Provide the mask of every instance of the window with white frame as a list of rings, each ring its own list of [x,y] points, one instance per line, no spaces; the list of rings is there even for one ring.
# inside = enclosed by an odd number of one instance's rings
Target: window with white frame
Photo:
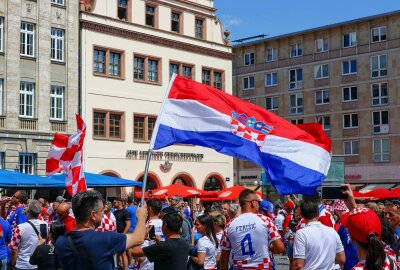
[[[325,52],[329,50],[329,47],[328,38],[320,38],[315,40],[315,51],[316,53]]]
[[[320,124],[324,128],[322,129],[326,131],[330,130],[330,117],[328,116],[320,116],[316,117],[316,122]]]
[[[329,77],[329,65],[327,64],[320,64],[322,65],[318,65],[314,66],[314,78],[317,79],[321,79]]]
[[[254,65],[255,58],[254,53],[245,53],[244,56],[244,66]]]
[[[290,56],[291,58],[298,57],[302,55],[302,45],[301,43],[298,43],[291,45]]]
[[[250,77],[244,77],[243,80],[243,90],[253,89],[254,87],[254,77],[252,76],[248,76]]]
[[[387,105],[388,103],[388,83],[384,82],[380,82],[382,83],[373,83],[371,87],[372,106],[378,106]]]
[[[371,78],[375,78],[380,77],[387,76],[387,55],[378,55],[376,56],[371,56]]]
[[[342,88],[342,101],[345,102],[349,102],[358,100],[358,91],[357,86],[352,86],[350,87],[346,87]]]
[[[350,114],[344,114],[343,117],[343,128],[347,129],[348,128],[358,128],[358,114],[354,113]]]
[[[389,139],[377,139],[373,140],[373,161],[376,162],[386,162],[390,161],[390,143]]]
[[[347,60],[342,62],[342,75],[346,75],[355,74],[357,73],[357,60]]]
[[[315,91],[315,104],[318,105],[329,104],[329,90],[325,90],[327,89],[323,90],[319,90]]]
[[[64,61],[64,30],[56,28],[51,28],[51,60],[60,61]]]
[[[19,112],[19,116],[22,117],[33,118],[34,114],[34,102],[35,88],[35,84],[30,82],[21,82],[20,85],[20,100],[19,104],[20,104]]]
[[[27,56],[34,57],[35,53],[34,54],[35,46],[35,24],[26,22],[21,22],[20,37],[20,54],[24,56]]]
[[[4,99],[3,97],[4,93],[3,95],[4,91],[3,88],[4,80],[2,79],[0,79],[0,115],[4,115],[3,108],[3,101]]]
[[[299,94],[294,94],[290,95],[290,114],[302,114],[303,112],[303,94],[301,93],[297,93]]]
[[[5,169],[5,152],[0,152],[0,169]]]
[[[343,35],[343,48],[353,47],[357,45],[357,36],[356,32],[352,32]]]
[[[279,49],[274,48],[271,48],[267,49],[267,57],[266,61],[269,62],[275,61],[277,60],[278,50]]]
[[[27,174],[32,174],[32,176],[35,172],[35,156],[37,155],[30,153],[20,153],[19,156],[19,172]]]
[[[353,140],[349,141],[344,141],[343,143],[344,151],[344,155],[347,156],[352,156],[359,155],[359,141]]]
[[[64,87],[62,86],[51,86],[50,101],[50,119],[59,120],[63,120],[64,118]]]
[[[372,112],[373,132],[374,133],[389,133],[389,111],[376,111]]]
[[[4,48],[3,50],[4,36],[4,17],[0,17],[0,52],[3,52]]]
[[[379,27],[373,28],[371,30],[371,41],[372,43],[377,42],[386,41],[387,39],[387,31],[386,26],[381,26],[383,27]]]
[[[289,70],[289,89],[295,89],[302,88],[302,69],[300,68],[295,69]]]
[[[290,121],[291,123],[296,125],[299,124],[303,124],[304,122],[304,120],[302,119],[291,119]]]
[[[270,111],[278,110],[279,108],[279,97],[277,96],[273,96],[271,97],[267,97],[266,100],[266,109]]]
[[[271,73],[266,74],[265,81],[265,85],[266,87],[271,86],[277,85],[278,83],[278,74],[275,72]]]
[[[51,0],[52,5],[53,4],[60,5],[64,5],[64,0]]]

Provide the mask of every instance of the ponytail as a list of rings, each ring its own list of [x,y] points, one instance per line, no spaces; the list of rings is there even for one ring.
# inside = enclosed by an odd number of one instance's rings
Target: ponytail
[[[386,255],[384,251],[384,248],[381,243],[377,237],[374,233],[373,233],[368,236],[368,243],[366,244],[360,243],[362,247],[366,249],[367,250],[366,263],[366,269],[371,270],[380,270],[383,268],[385,260],[386,260]]]

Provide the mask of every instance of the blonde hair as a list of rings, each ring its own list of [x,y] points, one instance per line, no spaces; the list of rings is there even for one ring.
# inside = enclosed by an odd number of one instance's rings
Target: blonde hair
[[[225,216],[221,214],[221,213],[217,211],[212,211],[214,212],[210,212],[209,215],[212,219],[214,223],[222,228],[224,228],[226,224],[226,220]]]

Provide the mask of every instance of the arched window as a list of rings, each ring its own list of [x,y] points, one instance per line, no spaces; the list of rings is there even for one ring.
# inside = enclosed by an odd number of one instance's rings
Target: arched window
[[[146,190],[152,189],[151,190],[158,188],[159,186],[157,182],[157,180],[156,180],[150,175],[148,175],[146,185]],[[143,176],[141,176],[138,180],[139,182],[143,182]]]
[[[220,180],[216,177],[214,176],[210,176],[206,181],[204,185],[204,190],[209,191],[215,191],[222,190],[223,188],[223,187]]]

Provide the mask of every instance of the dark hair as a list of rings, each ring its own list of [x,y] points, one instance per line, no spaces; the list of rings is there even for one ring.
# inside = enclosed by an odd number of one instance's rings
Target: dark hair
[[[197,218],[197,222],[199,222],[204,225],[205,225],[205,234],[215,245],[217,249],[219,245],[218,243],[218,239],[217,239],[213,223],[213,219],[208,215],[201,215]]]
[[[320,194],[318,191],[313,194],[314,195],[308,196],[304,195],[303,198],[304,200],[311,201],[316,204],[319,205],[321,203],[321,199]]]
[[[58,237],[65,234],[66,230],[66,227],[64,223],[56,221],[57,222],[53,222],[50,227],[50,232],[52,235],[55,243]]]
[[[381,225],[381,240],[388,245],[393,245],[391,244],[395,242],[395,232],[393,228],[384,218],[380,217]]]
[[[210,205],[206,205],[203,212],[204,214],[208,214],[213,211],[212,210],[212,209]]]
[[[179,232],[182,226],[183,218],[177,213],[169,213],[165,215],[164,216],[162,219],[164,225],[165,223],[167,227],[170,231],[177,233],[179,233]]]
[[[28,196],[26,192],[22,190],[20,190],[16,191],[20,193],[19,194],[18,198],[21,203],[26,204],[28,200]]]
[[[366,269],[371,270],[380,270],[383,268],[385,260],[386,260],[386,255],[383,247],[380,241],[374,233],[373,233],[368,236],[368,243],[363,243],[359,242],[360,246],[364,249],[367,250],[366,263]]]
[[[127,203],[130,204],[134,202],[134,197],[132,196],[128,196],[127,199]]]
[[[298,221],[294,219],[292,219],[289,223],[289,228],[291,229],[295,229],[297,227],[298,223]]]
[[[162,205],[162,201],[159,199],[155,198],[151,198],[146,201],[147,207],[151,208],[153,212],[153,214],[158,215],[161,211]]]
[[[101,206],[100,202],[104,203],[102,195],[99,191],[93,190],[89,190],[81,192],[80,192],[73,197],[72,202],[72,209],[77,223],[82,223],[87,221],[92,211],[99,211]]]
[[[247,199],[248,199],[249,195],[256,194],[255,191],[249,189],[245,189],[240,193],[239,198],[239,203],[242,208],[245,204]]]
[[[300,207],[301,214],[304,219],[313,219],[317,217],[318,217],[318,204],[316,203],[312,200],[305,200],[301,202]]]

